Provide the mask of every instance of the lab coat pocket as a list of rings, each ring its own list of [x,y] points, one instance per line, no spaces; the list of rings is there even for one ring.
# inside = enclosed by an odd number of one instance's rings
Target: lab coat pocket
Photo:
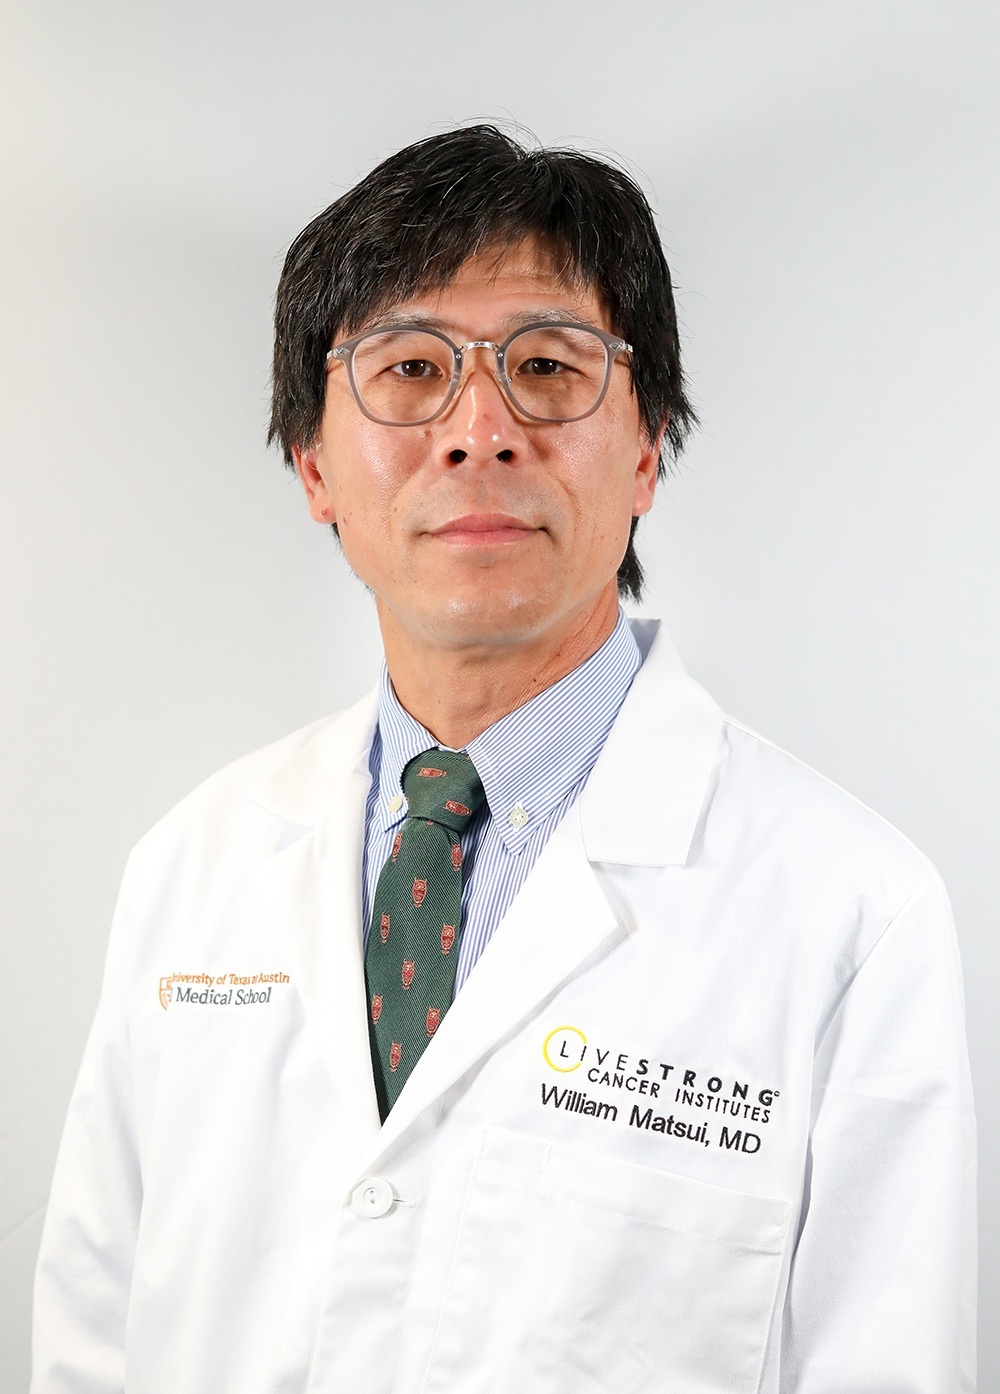
[[[470,1394],[614,1394],[750,1394],[756,1390],[779,1278],[791,1205],[785,1200],[762,1197],[503,1130],[486,1130],[467,1197],[424,1392],[435,1394],[458,1387]]]

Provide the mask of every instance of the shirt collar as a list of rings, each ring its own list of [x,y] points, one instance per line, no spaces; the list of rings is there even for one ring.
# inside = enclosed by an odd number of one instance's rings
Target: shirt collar
[[[643,657],[621,608],[615,629],[602,647],[572,672],[473,739],[466,748],[483,783],[489,811],[507,848],[517,854],[540,824],[591,771]],[[406,807],[400,784],[403,770],[411,758],[439,744],[399,703],[383,662],[378,691],[378,746],[379,794],[374,816],[383,831],[405,818]]]

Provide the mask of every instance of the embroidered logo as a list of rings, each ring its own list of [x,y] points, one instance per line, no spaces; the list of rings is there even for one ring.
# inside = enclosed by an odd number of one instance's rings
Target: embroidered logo
[[[426,1021],[426,1029],[428,1036],[433,1036],[437,1029],[440,1022],[440,1010],[434,1007],[428,1009]]]
[[[283,985],[290,983],[290,975],[281,971],[273,972],[223,972],[173,973],[159,977],[157,993],[160,1006],[167,1011],[172,1004],[182,1003],[206,1007],[231,1007],[271,1003],[274,993],[280,995]]]
[[[401,1059],[401,1043],[393,1041],[391,1045],[389,1060],[390,1068],[394,1073],[397,1069]]]
[[[441,939],[441,946],[442,954],[447,955],[452,947],[454,943],[456,935],[456,927],[445,923],[442,928]]]
[[[402,840],[402,836],[401,832],[397,832],[394,838],[391,851],[391,860],[394,862],[398,856]]]
[[[456,871],[460,871],[462,864],[462,850],[459,844],[455,844],[451,849],[451,859],[453,867]]]
[[[412,897],[415,906],[419,907],[422,903],[426,895],[427,889],[427,883],[425,879],[414,879],[412,891]]]
[[[404,961],[402,965],[401,978],[404,989],[408,989],[413,982],[415,967],[414,961]]]
[[[382,1004],[383,998],[379,995],[373,996],[371,1007],[371,1017],[373,1024],[377,1024],[382,1010]]]
[[[445,810],[461,816],[468,816],[471,810],[466,806],[458,802],[451,800],[447,800],[444,805]]]
[[[386,913],[381,914],[380,929],[380,935],[382,943],[386,943],[389,935],[390,927],[390,916]]]
[[[446,776],[446,771],[433,767],[421,767],[419,771],[419,776],[431,778]]]

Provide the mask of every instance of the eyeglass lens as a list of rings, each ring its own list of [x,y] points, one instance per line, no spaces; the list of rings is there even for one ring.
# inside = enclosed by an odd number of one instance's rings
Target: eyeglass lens
[[[516,405],[531,417],[564,422],[586,414],[596,405],[605,384],[608,356],[603,340],[587,330],[558,326],[531,327],[512,338],[504,355],[510,393]],[[385,422],[396,424],[418,423],[432,416],[443,404],[451,384],[454,360],[450,346],[435,335],[404,327],[368,335],[355,346],[352,366],[357,390],[369,413]]]

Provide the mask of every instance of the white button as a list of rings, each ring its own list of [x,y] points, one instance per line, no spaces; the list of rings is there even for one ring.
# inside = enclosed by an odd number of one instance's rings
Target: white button
[[[389,810],[393,813],[398,812],[402,807],[404,801],[402,795],[396,794],[389,802]]]
[[[351,1204],[353,1212],[363,1218],[372,1219],[384,1216],[393,1207],[395,1195],[391,1186],[385,1179],[378,1177],[369,1177],[360,1183],[352,1193]]]
[[[529,820],[529,814],[519,802],[511,810],[509,814],[509,822],[513,828],[519,829],[526,825]]]

